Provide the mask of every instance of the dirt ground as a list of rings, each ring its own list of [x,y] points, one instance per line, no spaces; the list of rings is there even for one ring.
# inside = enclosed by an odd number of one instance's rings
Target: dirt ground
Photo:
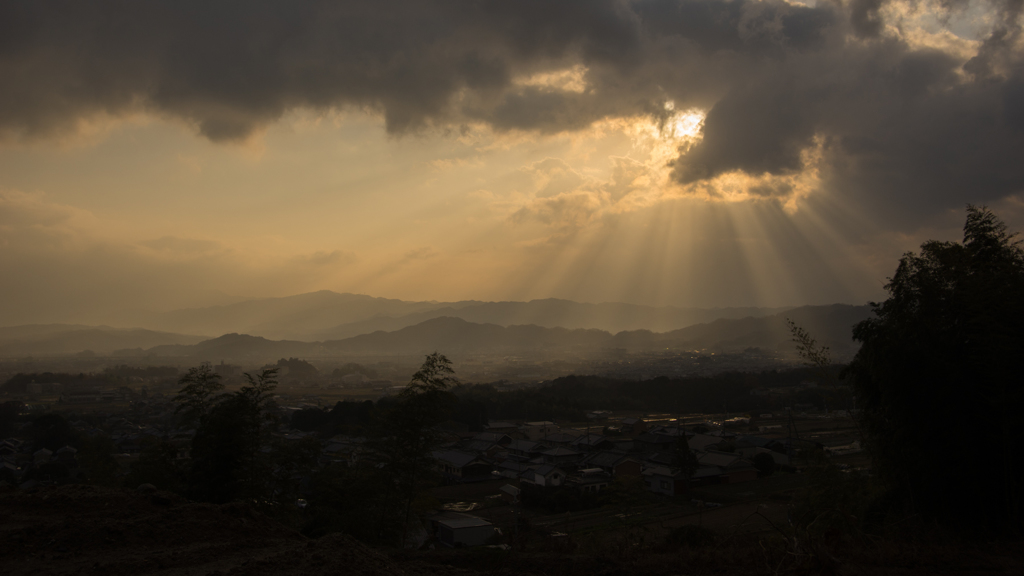
[[[763,539],[764,521],[755,510],[772,519],[783,513],[784,505],[759,510],[755,502],[741,502],[699,515],[685,514],[673,517],[658,516],[659,505],[637,508],[642,521],[631,529],[582,532],[579,539],[552,540],[546,533],[557,525],[536,531],[530,545],[507,550],[480,548],[459,550],[405,551],[372,549],[344,535],[331,535],[312,540],[240,503],[217,505],[192,503],[174,495],[71,485],[34,491],[0,494],[0,573],[12,576],[33,575],[288,576],[341,574],[359,576],[473,576],[484,574],[515,576],[545,575],[592,576],[703,574],[837,574],[841,575],[1024,574],[1024,546],[1008,543],[930,542],[916,548],[875,546],[870,553],[824,569],[807,569],[806,564],[775,564],[775,555],[785,561],[786,549]],[[696,522],[720,532],[736,534],[707,548],[665,550],[661,545],[645,545],[637,538],[651,538],[655,533],[636,530],[636,526],[658,525],[665,530]],[[573,522],[578,530],[585,517],[579,516]]]
[[[0,495],[0,563],[3,573],[10,576],[31,575],[96,574],[106,576],[160,575],[164,576],[349,574],[353,575],[456,574],[443,566],[396,565],[390,558],[346,536],[337,535],[311,540],[241,504],[215,505],[191,503],[169,493],[139,494],[132,491],[70,485],[30,493],[18,492]]]

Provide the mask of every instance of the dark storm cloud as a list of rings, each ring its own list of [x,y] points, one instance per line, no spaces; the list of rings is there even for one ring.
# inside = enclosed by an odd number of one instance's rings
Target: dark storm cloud
[[[493,123],[500,128],[555,130],[578,128],[603,117],[628,115],[655,110],[665,99],[696,94],[709,101],[730,82],[728,75],[756,64],[742,61],[744,54],[772,53],[815,46],[832,20],[831,11],[792,7],[780,2],[657,1],[634,3],[616,0],[487,2],[409,0],[397,2],[255,1],[215,3],[190,1],[143,2],[78,0],[66,2],[4,3],[0,9],[0,130],[31,136],[65,130],[81,117],[100,112],[116,115],[133,108],[153,111],[195,123],[202,134],[214,140],[241,139],[294,107],[367,106],[383,112],[392,133],[469,118]],[[513,77],[576,64],[592,67],[587,94],[571,94],[513,85]],[[678,66],[690,67],[686,74],[677,73]]]
[[[973,60],[910,45],[886,29],[884,0],[853,0],[810,8],[773,0],[612,0],[485,2],[424,0],[327,2],[321,0],[220,2],[176,1],[150,2],[76,0],[65,2],[7,2],[0,5],[0,132],[31,139],[69,131],[80,118],[144,111],[193,123],[201,134],[215,141],[241,140],[293,108],[363,107],[383,113],[388,131],[398,134],[428,127],[484,122],[499,130],[554,132],[584,128],[599,119],[639,115],[665,117],[665,102],[708,109],[702,141],[675,161],[674,176],[685,185],[738,169],[753,174],[788,174],[802,169],[802,153],[815,143],[820,144],[820,174],[829,187],[875,208],[887,209],[900,219],[973,201],[981,203],[1021,191],[1024,180],[1024,62],[1019,51],[1021,0],[991,3],[996,24]],[[578,65],[586,66],[585,91],[517,83],[515,79]],[[964,9],[966,1],[944,2],[949,14]]]

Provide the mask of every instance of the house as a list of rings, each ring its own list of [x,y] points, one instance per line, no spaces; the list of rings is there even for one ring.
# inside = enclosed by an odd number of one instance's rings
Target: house
[[[19,453],[24,443],[23,441],[16,438],[10,438],[0,442],[0,456],[13,455]]]
[[[557,487],[563,484],[567,474],[559,468],[552,465],[545,465],[531,469],[520,474],[520,480],[521,484],[528,484],[540,487]]]
[[[609,446],[609,441],[605,436],[597,434],[592,434],[588,433],[576,439],[569,444],[575,450],[586,452],[603,449]]]
[[[579,452],[563,447],[556,447],[543,451],[541,454],[545,463],[550,464],[563,465],[574,464],[578,461],[582,454]]]
[[[687,440],[689,448],[696,451],[706,451],[723,442],[723,438],[719,436],[704,434],[695,434]]]
[[[694,487],[721,483],[722,469],[716,466],[699,466],[697,470],[690,476],[690,486]]]
[[[514,460],[506,460],[496,464],[495,469],[492,473],[492,476],[496,475],[501,477],[513,479],[519,478],[521,474],[531,469],[531,466],[525,463]]]
[[[486,432],[514,435],[518,433],[520,427],[515,424],[504,422],[492,422],[484,426]]]
[[[484,545],[499,532],[488,520],[467,514],[454,512],[446,512],[431,518],[437,539],[440,543],[450,547],[475,546]]]
[[[548,421],[539,421],[535,422],[527,422],[520,426],[519,430],[522,435],[530,440],[537,441],[544,437],[559,431],[559,427],[554,422]]]
[[[510,456],[523,460],[527,460],[538,456],[547,448],[538,443],[527,440],[512,440],[506,448]]]
[[[637,418],[624,418],[620,421],[620,425],[622,432],[631,436],[635,437],[648,431],[648,425],[643,419]]]
[[[711,467],[716,467],[722,471],[718,476],[718,483],[735,483],[756,480],[758,476],[758,471],[749,460],[744,459],[740,454],[714,451],[697,454],[698,463],[702,466]]]
[[[670,452],[677,442],[679,437],[662,434],[649,432],[641,434],[634,439],[634,449],[639,452],[649,453],[658,452]]]
[[[655,452],[655,453],[642,454],[645,467],[653,467],[660,466],[672,468],[678,460],[675,454],[671,452]]]
[[[680,495],[686,493],[690,487],[690,478],[681,471],[665,467],[658,466],[645,469],[642,474],[648,490],[655,493],[671,496]]]
[[[567,483],[578,487],[581,492],[585,494],[589,494],[596,493],[608,487],[612,480],[611,474],[599,468],[590,468],[579,470],[576,475],[569,478]]]
[[[77,454],[77,450],[69,445],[58,450],[54,455],[54,459],[65,464],[70,468],[78,468]]]
[[[498,444],[481,440],[471,440],[462,444],[462,445],[466,451],[485,455],[489,457],[492,457],[504,449],[502,446]]]
[[[16,462],[5,459],[0,464],[0,471],[15,479],[21,478],[25,471]]]
[[[588,454],[581,460],[581,465],[591,468],[598,468],[614,476],[637,476],[641,475],[642,469],[642,465],[636,458],[625,452],[617,451],[596,451]]]
[[[565,432],[557,432],[543,437],[542,441],[546,444],[554,446],[560,446],[567,447],[581,435]]]
[[[499,489],[499,494],[504,501],[509,504],[515,504],[520,502],[521,489],[510,484],[506,484]]]
[[[858,453],[862,451],[861,445],[858,440],[854,440],[853,442],[839,445],[825,446],[823,451],[833,456],[839,456]]]
[[[446,481],[453,483],[462,483],[483,481],[492,479],[493,464],[485,458],[469,453],[456,450],[436,451],[434,456],[437,461],[436,467],[442,474]]]
[[[507,434],[494,432],[481,432],[476,434],[472,438],[473,441],[481,441],[499,445],[506,448],[513,438]]]
[[[45,463],[50,461],[53,454],[53,452],[46,448],[42,448],[34,453],[33,456],[34,462],[37,464]]]
[[[768,453],[772,458],[777,466],[787,466],[790,462],[788,455],[765,448],[761,447],[737,447],[736,452],[744,458],[752,461],[755,456],[762,453]]]

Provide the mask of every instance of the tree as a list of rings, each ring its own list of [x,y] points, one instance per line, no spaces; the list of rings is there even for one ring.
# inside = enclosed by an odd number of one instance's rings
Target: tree
[[[183,386],[173,401],[178,404],[176,413],[181,414],[184,421],[189,424],[198,425],[206,416],[217,399],[216,394],[223,389],[223,385],[220,381],[221,376],[214,371],[210,363],[204,363],[199,366],[190,368],[185,375],[179,379],[179,385]]]
[[[414,500],[425,485],[424,478],[432,469],[435,462],[433,454],[445,438],[439,427],[448,417],[457,401],[456,397],[449,389],[456,381],[451,361],[441,354],[436,352],[427,356],[422,366],[413,376],[409,385],[399,394],[382,419],[383,428],[376,447],[381,459],[381,464],[389,473],[391,480],[384,496],[385,502],[391,498],[390,491],[393,487],[402,504],[403,516],[402,523],[408,524]],[[382,532],[387,522],[382,515],[380,524]],[[387,510],[389,506],[384,505],[380,509]]]
[[[275,424],[272,408],[273,391],[276,387],[276,369],[266,369],[255,375],[245,373],[248,384],[233,394],[223,396],[200,420],[200,425],[192,442],[191,453],[192,463],[188,477],[188,494],[195,499],[213,502],[225,502],[235,499],[254,499],[260,501],[273,497],[272,466],[269,454],[262,450],[268,445],[270,428]]]
[[[690,448],[685,434],[681,433],[673,446],[672,455],[673,467],[677,468],[688,477],[692,476],[700,466],[696,456]]]
[[[905,253],[887,286],[888,300],[872,304],[875,316],[856,325],[853,337],[863,344],[847,371],[854,383],[858,404],[863,410],[862,425],[879,475],[899,499],[916,512],[941,520],[1010,529],[1021,528],[1021,497],[1024,481],[1024,385],[1017,359],[1024,346],[1024,252],[1000,220],[986,208],[968,207],[962,243],[927,241],[918,253]]]

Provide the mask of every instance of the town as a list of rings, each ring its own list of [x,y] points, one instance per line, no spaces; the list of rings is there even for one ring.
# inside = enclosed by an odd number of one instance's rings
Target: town
[[[429,503],[416,509],[419,522],[406,538],[408,547],[524,546],[527,541],[574,538],[619,530],[623,525],[652,527],[663,538],[682,527],[695,526],[725,534],[764,532],[786,517],[788,500],[807,483],[803,468],[828,461],[852,472],[868,465],[850,412],[794,402],[773,412],[675,414],[599,409],[584,411],[577,420],[442,422],[440,442],[430,450],[434,469],[421,471]],[[120,369],[123,374],[136,374],[114,389],[79,383],[29,382],[3,408],[18,414],[0,445],[0,486],[24,492],[80,480],[105,457],[95,452],[106,448],[116,467],[105,472],[107,484],[128,486],[155,447],[168,446],[181,466],[186,464],[197,429],[182,421],[173,396],[178,386],[173,368]],[[301,517],[307,505],[316,501],[313,478],[321,470],[349,469],[375,460],[375,447],[365,428],[351,427],[343,432],[322,423],[334,413],[400,393],[407,387],[375,384],[364,373],[373,371],[356,365],[353,372],[335,371],[336,385],[313,386],[300,379],[309,363],[282,358],[281,367],[292,366],[273,398],[275,442],[315,447],[316,465],[289,478],[297,488],[290,503]],[[748,395],[755,401],[795,399],[818,384],[806,380],[784,388],[753,387]],[[213,365],[230,380],[238,375],[238,367]],[[350,394],[331,408],[328,394]],[[46,431],[39,431],[38,421],[49,419]]]

